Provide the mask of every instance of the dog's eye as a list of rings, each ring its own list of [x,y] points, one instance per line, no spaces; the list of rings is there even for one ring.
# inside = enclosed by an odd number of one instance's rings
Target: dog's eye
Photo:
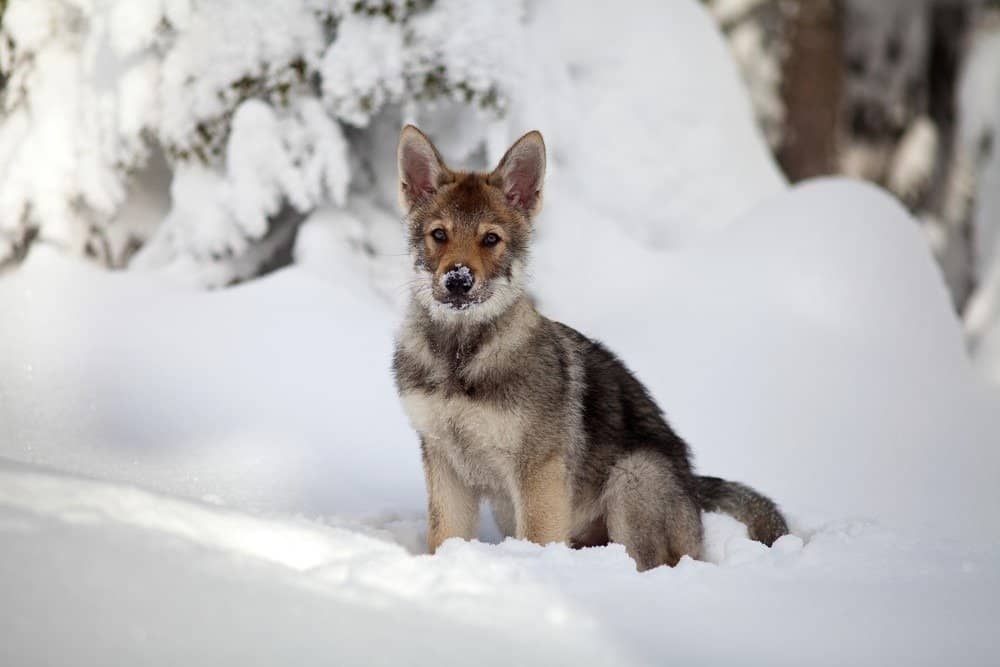
[[[501,239],[496,233],[492,233],[492,232],[485,235],[483,239],[483,244],[487,247],[492,247],[498,244]]]
[[[447,241],[447,235],[444,229],[438,228],[432,231],[431,235],[434,240],[440,243]]]

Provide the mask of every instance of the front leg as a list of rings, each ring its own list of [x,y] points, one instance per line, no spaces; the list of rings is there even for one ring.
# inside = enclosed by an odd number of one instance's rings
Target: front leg
[[[530,466],[522,473],[519,483],[516,506],[517,520],[517,537],[543,545],[553,542],[568,542],[570,537],[571,511],[570,492],[565,461],[561,454],[557,454],[540,464]]]
[[[428,496],[428,551],[433,554],[445,539],[453,537],[472,539],[477,535],[479,514],[479,500],[477,495],[460,477],[448,459],[439,451],[422,441],[421,446]]]

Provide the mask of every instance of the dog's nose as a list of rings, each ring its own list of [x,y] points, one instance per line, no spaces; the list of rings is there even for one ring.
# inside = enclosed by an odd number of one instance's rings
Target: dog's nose
[[[453,269],[446,273],[444,279],[444,285],[448,292],[453,295],[458,296],[469,292],[473,286],[474,280],[472,273],[467,267],[461,266]]]

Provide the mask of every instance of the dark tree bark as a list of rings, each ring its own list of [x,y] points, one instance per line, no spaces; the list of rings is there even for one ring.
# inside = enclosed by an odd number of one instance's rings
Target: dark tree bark
[[[957,206],[954,200],[965,200],[965,192],[955,193],[956,181],[955,175],[948,172],[960,168],[957,141],[958,120],[957,93],[962,58],[967,47],[971,21],[971,7],[963,3],[940,3],[932,6],[930,15],[931,41],[928,62],[928,114],[939,128],[941,139],[940,155],[933,180],[934,185],[922,205],[943,220],[948,237],[938,256],[957,310],[963,312],[975,286],[975,240],[973,232],[971,202],[964,206]]]
[[[786,108],[786,124],[784,137],[777,158],[785,173],[793,182],[810,177],[834,173],[836,169],[836,137],[842,82],[842,16],[838,0],[796,0],[787,12],[788,50],[784,66],[783,96]]]

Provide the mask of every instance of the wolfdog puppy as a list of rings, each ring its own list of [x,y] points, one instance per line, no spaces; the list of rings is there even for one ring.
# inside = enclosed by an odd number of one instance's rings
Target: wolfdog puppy
[[[477,533],[480,499],[488,500],[503,533],[539,543],[564,542],[579,547],[621,542],[641,570],[699,555],[702,541],[701,510],[723,510],[746,524],[751,537],[768,545],[787,532],[786,522],[772,500],[739,483],[693,474],[688,445],[674,432],[645,388],[610,350],[571,328],[541,316],[525,293],[525,268],[533,221],[539,211],[546,158],[542,134],[532,131],[516,141],[490,173],[468,173],[448,168],[429,139],[414,126],[406,126],[398,141],[399,196],[406,218],[414,274],[411,302],[397,339],[393,365],[398,391],[407,415],[420,438],[429,502],[429,551],[450,537],[473,538]]]

